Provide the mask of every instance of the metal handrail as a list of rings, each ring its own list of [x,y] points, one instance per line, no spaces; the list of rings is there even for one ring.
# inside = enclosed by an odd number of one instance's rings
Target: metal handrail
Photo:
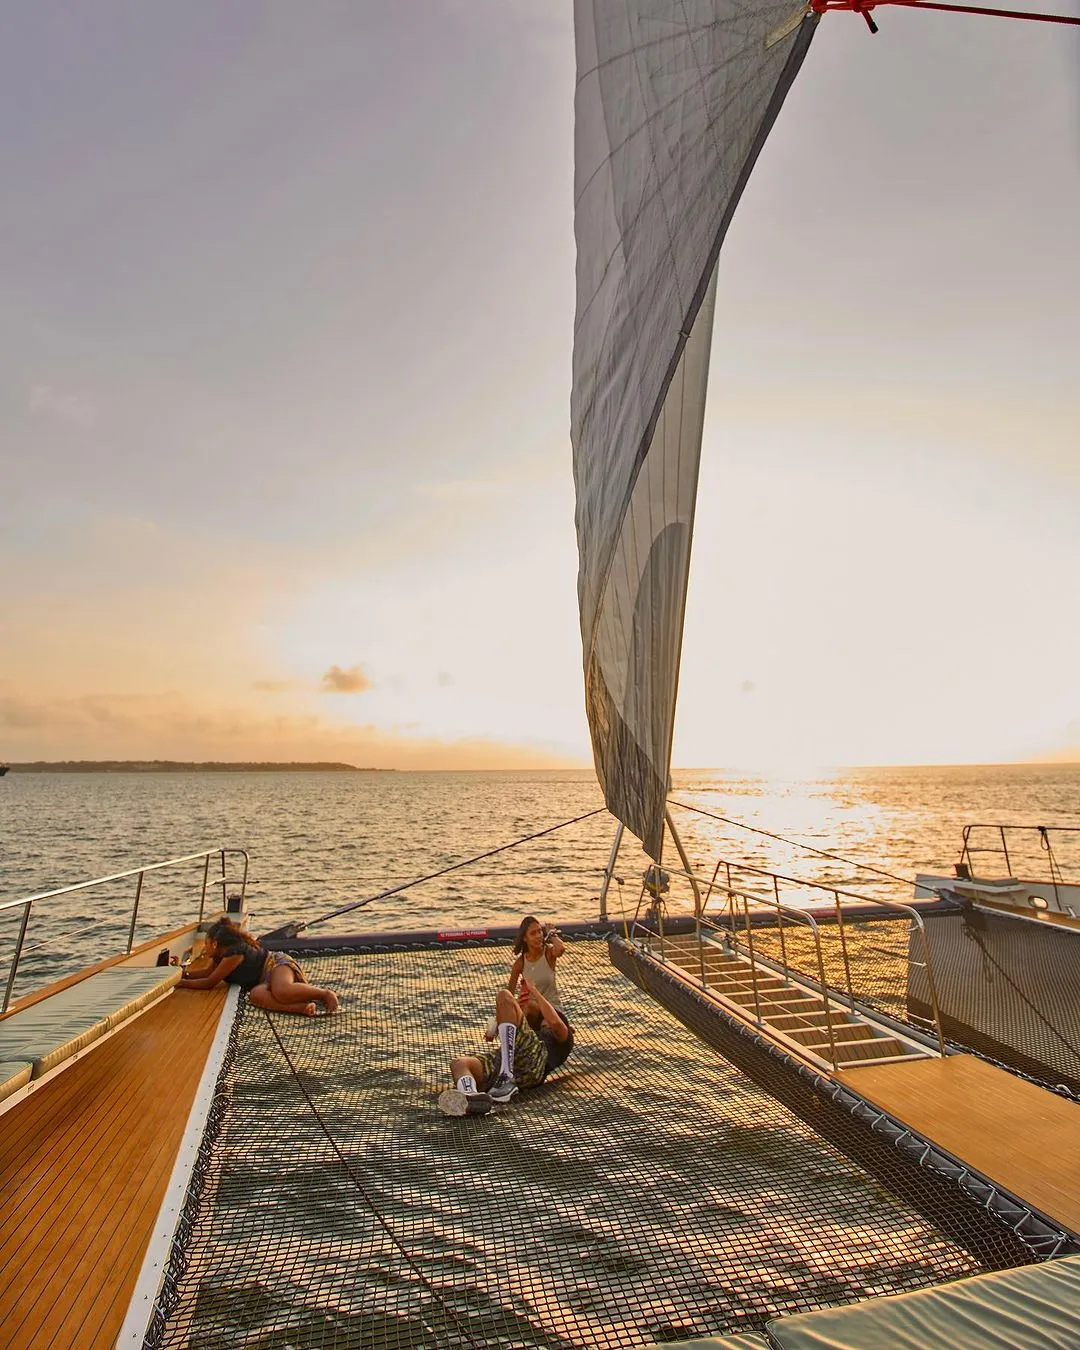
[[[836,1070],[840,1066],[836,1056],[836,1047],[832,1027],[828,986],[822,985],[822,1000],[826,1013],[830,1054],[829,1059],[794,1040],[786,1033],[772,1026],[768,1026],[768,1033],[796,1054],[817,1064]],[[765,1029],[767,1025],[761,1014],[760,996],[757,987],[757,966],[751,961],[750,972],[755,1001],[755,1011],[754,1020],[759,1027]],[[642,920],[636,920],[633,929],[654,938],[659,937],[659,933]],[[704,919],[705,926],[720,934],[726,933],[722,927]],[[795,917],[808,921],[812,926],[816,926],[811,916],[800,915],[796,910]],[[707,989],[707,983],[702,975],[702,987]],[[743,1008],[742,1013],[749,1012]]]
[[[244,875],[241,882],[246,885],[248,858],[246,850],[235,848],[214,848],[130,869],[123,872],[68,885],[52,890],[31,895],[0,903],[0,912],[25,904],[37,902],[115,881],[121,880],[191,861],[201,860],[222,854],[240,854],[244,860]]]
[[[823,997],[826,997],[823,965],[818,925],[806,911],[783,904],[779,899],[779,883],[783,882],[825,891],[833,897],[848,1004],[853,1011],[855,1002],[844,912],[840,899],[842,895],[866,904],[866,897],[821,883],[792,878],[761,868],[721,859],[716,866],[724,865],[729,884],[724,888],[732,916],[731,932],[734,936],[734,897],[738,896],[743,902],[748,951],[753,965],[753,940],[750,930],[749,903],[765,908],[776,908],[781,935],[784,929],[780,911],[812,923],[815,933],[815,953],[821,978]],[[944,1056],[945,1046],[931,953],[922,916],[912,906],[896,901],[875,899],[873,903],[904,914],[918,933],[930,1000],[934,1033],[940,1053]],[[750,891],[731,884],[732,868],[772,879],[772,893]],[[674,875],[686,875],[692,883],[705,884],[703,878],[692,877],[676,868],[670,868]],[[785,943],[781,940],[783,970],[790,979]]]
[[[973,822],[963,827],[960,867],[966,866],[969,875],[974,876],[973,852],[1001,854],[1004,858],[1006,875],[1012,876],[1012,866],[1009,855],[1007,833],[1033,833],[1039,836],[1047,856],[1050,883],[1054,889],[1055,901],[1060,905],[1059,885],[1077,884],[1066,879],[1055,857],[1050,840],[1050,834],[1080,834],[1080,826],[1055,825],[1051,826],[1005,824],[997,822]],[[985,831],[996,832],[1001,843],[983,847],[971,847],[970,836],[973,831]]]
[[[740,862],[733,862],[722,857],[719,862],[726,867],[730,879],[731,869],[767,878],[774,883],[779,882],[805,888],[824,891],[829,895],[855,901],[862,905],[877,904],[888,907],[908,908],[897,902],[854,892],[825,883],[803,878],[798,878]],[[708,884],[699,876],[692,877],[680,868],[670,867],[669,871],[674,875],[683,875],[688,880],[695,880],[700,884]],[[738,886],[739,891],[764,901],[767,897],[764,892],[753,892]],[[730,886],[722,888],[728,891]]]
[[[204,862],[198,918],[200,924],[204,918],[207,890],[210,885],[240,885],[241,909],[246,893],[250,857],[245,849],[220,847],[149,864],[122,872],[69,885],[0,903],[0,914],[21,908],[22,912],[14,952],[11,958],[0,1013],[8,1011],[20,961],[24,953],[26,935],[33,907],[37,903],[137,876],[136,892],[129,920],[126,953],[132,952],[144,878],[147,873],[196,861]],[[243,858],[242,875],[237,878],[229,878],[225,858],[234,856]],[[221,878],[209,878],[210,859],[220,857]],[[29,950],[38,950],[43,943],[37,943]]]
[[[836,1051],[830,1004],[830,987],[826,981],[821,945],[820,927],[813,917],[804,911],[785,905],[777,898],[771,903],[776,912],[781,935],[785,916],[794,921],[806,923],[810,928],[813,938],[831,1062],[834,1072],[837,1067]],[[760,1003],[757,981],[757,966],[753,945],[753,929],[749,919],[750,903],[762,904],[759,899],[750,897],[736,889],[728,892],[729,909],[734,913],[734,899],[739,898],[743,906],[757,1022],[760,1027],[764,1025],[760,1015]],[[791,973],[787,960],[786,945],[781,941],[782,965],[786,979],[791,980]],[[704,919],[698,924],[699,949],[703,946],[700,934],[701,922],[721,933],[724,929]],[[731,930],[734,937],[734,922]],[[737,938],[734,944],[737,951]]]

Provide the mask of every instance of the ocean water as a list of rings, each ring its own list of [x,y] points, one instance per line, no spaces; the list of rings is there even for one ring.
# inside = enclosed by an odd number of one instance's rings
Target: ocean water
[[[202,1206],[172,1344],[285,1344],[301,1346],[443,1346],[451,1339],[439,1313],[445,1300],[477,1317],[475,1344],[618,1347],[757,1326],[774,1314],[916,1287],[1019,1259],[1004,1229],[977,1252],[809,1129],[803,1120],[702,1044],[610,966],[603,943],[573,943],[559,975],[578,1033],[574,1054],[556,1081],[489,1119],[447,1122],[433,1109],[451,1055],[478,1046],[492,990],[507,970],[506,948],[311,959],[310,974],[338,991],[343,1012],[331,1019],[276,1018],[245,1008],[228,1112],[212,1156],[215,1201]],[[594,918],[614,824],[605,812],[320,925],[313,922],[329,911],[601,807],[591,772],[514,774],[11,774],[0,782],[0,901],[209,847],[245,847],[250,855],[248,898],[257,932],[299,918],[316,932],[512,923],[526,910],[551,919]],[[916,869],[950,870],[968,822],[1080,826],[1080,767],[862,771],[773,779],[708,771],[675,774],[672,812],[696,871],[770,866],[793,878],[782,893],[795,904],[819,897],[821,884],[855,895],[909,899]],[[132,879],[38,904],[18,993],[123,947],[135,889]],[[195,917],[202,865],[146,874],[136,939]],[[638,903],[644,857],[629,847],[619,857],[610,913]],[[535,1261],[518,1260],[538,1196],[554,1241]],[[1010,857],[1013,872],[1044,876],[1047,860],[1034,833],[1032,850]],[[1057,859],[1066,875],[1080,871],[1069,837],[1062,836]],[[14,911],[0,927],[0,974],[15,934]],[[488,1185],[463,1200],[461,1177],[484,1175]],[[312,1098],[303,1096],[276,1039],[280,1035]],[[689,902],[686,886],[672,883],[671,907]],[[312,1120],[312,1102],[332,1135],[334,1150]]]
[[[295,918],[309,923],[336,909],[603,806],[592,771],[497,773],[344,773],[10,774],[0,781],[0,902],[210,848],[240,847],[249,853],[247,900],[257,932]],[[671,808],[695,871],[710,878],[718,859],[777,870],[797,880],[841,888],[848,894],[908,900],[916,870],[950,871],[959,854],[962,827],[977,822],[1080,827],[1080,766],[995,766],[987,767],[860,769],[802,777],[765,777],[714,770],[676,771],[671,798],[696,809]],[[528,911],[552,920],[594,918],[615,822],[606,812],[311,928],[311,932],[472,926],[515,921]],[[19,986],[22,991],[114,951],[126,941],[136,882],[128,880],[35,905]],[[140,899],[136,941],[193,918],[198,911],[202,864],[147,874]],[[614,916],[637,905],[645,859],[639,849],[623,846],[608,907]],[[1009,839],[1012,874],[1045,877],[1049,861],[1036,833]],[[1080,875],[1080,831],[1054,838],[1055,858],[1066,874]],[[4,971],[17,927],[18,912],[0,914],[0,974]],[[782,897],[794,904],[822,898],[821,892],[791,884]],[[987,854],[986,875],[1006,875],[1003,856]],[[809,853],[803,846],[836,853],[853,865]],[[690,901],[675,885],[671,908]],[[895,881],[863,869],[894,873]]]

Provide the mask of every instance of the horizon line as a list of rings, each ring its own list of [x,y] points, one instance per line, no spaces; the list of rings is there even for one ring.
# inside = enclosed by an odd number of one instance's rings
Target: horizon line
[[[368,772],[431,773],[535,773],[586,772],[594,767],[584,761],[560,766],[542,765],[508,768],[504,765],[430,768],[358,765],[343,761],[297,760],[182,760],[155,758],[95,759],[74,759],[7,761],[6,768],[12,770],[97,765],[121,768],[156,765],[187,769],[218,767],[260,769],[274,768]],[[1051,759],[945,761],[877,763],[824,763],[809,765],[745,764],[672,766],[670,773],[750,773],[763,776],[796,773],[884,769],[1037,768],[1080,768],[1079,758],[1075,760]]]

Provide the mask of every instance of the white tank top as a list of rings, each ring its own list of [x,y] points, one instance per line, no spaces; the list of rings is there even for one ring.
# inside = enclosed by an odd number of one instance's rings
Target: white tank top
[[[523,964],[522,975],[535,990],[557,1008],[562,1009],[562,1002],[558,987],[554,970],[544,954],[538,960],[533,961],[523,954]]]

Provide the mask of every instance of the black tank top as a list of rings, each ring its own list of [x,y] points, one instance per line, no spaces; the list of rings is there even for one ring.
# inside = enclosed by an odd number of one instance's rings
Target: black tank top
[[[242,943],[231,949],[226,955],[231,956],[241,955],[242,959],[241,964],[224,977],[227,984],[236,985],[248,992],[262,981],[262,972],[266,957],[266,951],[260,946],[252,946],[246,943]]]

